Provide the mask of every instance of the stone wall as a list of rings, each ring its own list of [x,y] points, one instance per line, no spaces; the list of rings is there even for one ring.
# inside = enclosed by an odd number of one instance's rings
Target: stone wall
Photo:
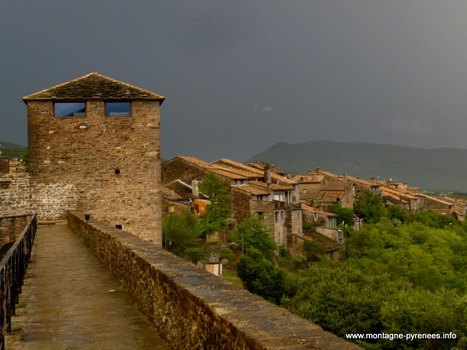
[[[31,193],[30,178],[28,174],[24,173],[10,173],[8,174],[0,175],[0,215],[4,216],[8,215],[23,214],[27,214],[32,213],[31,206]]]
[[[28,124],[30,173],[38,190],[32,204],[38,203],[44,195],[51,194],[55,197],[68,197],[75,207],[61,206],[63,216],[68,209],[82,210],[112,225],[120,225],[125,229],[161,245],[160,142],[160,123],[159,114],[160,100],[131,100],[131,116],[107,117],[105,113],[105,100],[86,100],[86,116],[54,117],[54,106],[52,101],[28,100]],[[39,219],[48,218],[48,214],[38,210]]]
[[[6,157],[2,157],[0,154],[0,174],[5,174],[9,172],[9,159]]]
[[[75,186],[64,182],[48,183],[37,182],[27,173],[8,173],[10,174],[0,175],[0,215],[26,214],[37,213],[41,220],[49,220],[66,219],[66,210],[74,210],[77,208],[78,196]]]
[[[240,223],[244,219],[250,217],[252,214],[250,204],[251,195],[242,190],[235,187],[231,187],[231,198],[233,209],[232,217],[237,221],[235,222]]]
[[[153,322],[159,333],[176,349],[359,349],[359,347],[323,330],[318,326],[286,311],[243,289],[202,270],[174,255],[129,233],[91,219],[89,223],[84,222],[83,214],[71,211],[68,216],[70,226],[85,237],[90,247],[102,262],[118,277],[133,296],[143,311]]]
[[[28,223],[28,220],[33,216],[21,215],[13,215],[11,216],[0,216],[0,248],[7,244],[15,242],[19,235],[21,234]]]

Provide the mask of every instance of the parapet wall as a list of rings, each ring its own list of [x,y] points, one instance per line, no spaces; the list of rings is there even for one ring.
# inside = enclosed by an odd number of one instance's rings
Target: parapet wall
[[[32,216],[24,215],[14,215],[10,216],[0,216],[0,248],[8,244],[15,242],[26,226],[27,226],[28,222]]]
[[[38,183],[31,177],[29,173],[11,173],[0,175],[0,213],[3,215],[26,214],[37,213],[39,220],[50,220],[65,219],[67,210],[74,210],[77,208],[78,194],[74,185],[65,183]]]
[[[136,300],[143,311],[151,320],[161,335],[176,349],[198,348],[209,349],[359,349],[359,347],[323,330],[318,326],[288,312],[241,288],[223,280],[162,249],[127,232],[93,220],[85,223],[84,214],[78,212],[68,212],[69,225],[83,236],[95,254],[122,282]]]

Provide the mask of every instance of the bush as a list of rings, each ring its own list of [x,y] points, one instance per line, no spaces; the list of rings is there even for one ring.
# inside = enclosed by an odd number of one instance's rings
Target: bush
[[[247,290],[260,296],[278,305],[285,291],[284,274],[281,270],[275,268],[273,263],[265,258],[258,249],[250,248],[249,251],[249,255],[243,256],[237,265],[237,275],[242,281]]]

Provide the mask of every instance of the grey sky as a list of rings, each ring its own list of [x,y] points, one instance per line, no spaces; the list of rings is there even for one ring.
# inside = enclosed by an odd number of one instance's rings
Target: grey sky
[[[169,158],[179,155],[195,156],[208,162],[223,157],[242,161],[280,141],[292,143],[323,139],[338,141],[363,141],[422,147],[467,147],[467,97],[467,1],[416,0],[288,1],[260,0],[251,1],[93,0],[58,1],[44,0],[0,1],[0,140],[27,144],[26,109],[21,97],[95,71],[118,80],[149,90],[166,97],[161,112],[162,157]]]

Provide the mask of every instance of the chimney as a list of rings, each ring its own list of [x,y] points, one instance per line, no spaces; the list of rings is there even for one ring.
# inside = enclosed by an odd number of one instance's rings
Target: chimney
[[[199,196],[198,185],[198,181],[195,179],[193,179],[192,182],[192,194],[194,197],[198,197]]]
[[[268,185],[271,184],[272,180],[272,178],[271,169],[269,164],[267,164],[264,169],[264,176],[265,180]]]
[[[315,171],[316,173],[316,175],[320,175],[320,167],[317,167]]]

